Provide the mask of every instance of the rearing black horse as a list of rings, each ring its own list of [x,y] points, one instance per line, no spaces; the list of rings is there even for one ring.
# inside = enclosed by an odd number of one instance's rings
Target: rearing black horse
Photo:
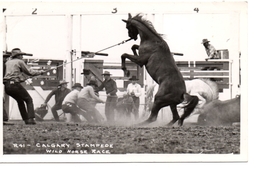
[[[125,59],[127,58],[141,67],[145,66],[147,71],[153,79],[159,86],[158,92],[156,93],[154,103],[149,118],[140,124],[145,124],[150,123],[156,121],[158,114],[159,110],[164,107],[169,105],[171,109],[173,115],[173,119],[168,125],[173,125],[177,121],[181,127],[185,118],[189,116],[194,109],[198,102],[198,96],[190,96],[186,91],[185,83],[183,77],[175,63],[175,61],[167,44],[161,36],[161,35],[157,33],[153,26],[151,22],[142,18],[142,15],[139,14],[134,17],[133,18],[129,12],[128,20],[122,20],[126,23],[126,27],[128,30],[128,34],[130,38],[136,40],[139,33],[141,39],[140,46],[136,45],[133,45],[132,48],[134,55],[126,54],[126,53],[121,56],[122,60],[122,68],[126,74],[130,72],[125,68]],[[184,108],[184,114],[180,117],[177,111],[177,105],[184,101],[184,100],[189,101],[188,105]],[[137,54],[137,49],[139,54]]]

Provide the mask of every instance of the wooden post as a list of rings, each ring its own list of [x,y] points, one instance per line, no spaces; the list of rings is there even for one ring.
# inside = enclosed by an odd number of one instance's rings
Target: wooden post
[[[6,20],[6,16],[2,15],[3,25],[2,24],[3,29],[2,27],[3,31],[3,50],[7,51],[7,42],[6,37],[7,29]],[[3,88],[3,90],[5,101],[4,105],[3,103],[3,108],[5,108],[6,112],[10,119],[9,110],[9,97],[5,92]]]
[[[72,16],[71,14],[67,14],[66,17],[67,21],[66,25],[67,31],[67,43],[66,54],[66,58],[67,62],[71,62],[73,58],[72,57],[71,51],[72,49]],[[72,84],[73,74],[73,63],[70,64],[72,65],[67,65],[63,67],[66,68],[66,75],[65,73],[64,78],[68,83],[69,81],[68,85],[68,88],[72,88],[71,87],[73,83]]]
[[[7,51],[7,41],[6,37],[7,29],[6,20],[6,16],[3,16],[3,50]]]
[[[230,95],[230,99],[234,98],[233,97],[233,95],[232,88],[233,84],[232,69],[233,60],[230,60],[229,63],[229,81]]]
[[[230,12],[231,24],[230,22],[231,28],[236,28],[232,30],[230,37],[229,59],[231,60],[230,63],[233,66],[229,66],[232,67],[228,70],[233,71],[238,71],[239,69],[239,53],[241,50],[241,46],[240,48],[241,43],[241,39],[244,36],[240,35],[241,30],[239,30],[247,27],[241,26],[241,15],[239,12],[235,11],[232,12]],[[237,86],[239,82],[239,77],[238,72],[232,72],[231,75],[229,82],[233,85],[230,85],[230,91],[231,89],[230,95],[231,93],[231,98],[233,98],[236,96],[236,92]],[[238,28],[240,29],[237,29]]]
[[[73,18],[73,37],[74,37],[73,41],[75,41],[72,48],[76,50],[75,55],[75,60],[82,57],[81,51],[82,51],[81,43],[83,42],[81,40],[82,32],[81,28],[82,24],[82,15],[74,15]],[[84,83],[84,76],[82,75],[81,74],[83,70],[84,66],[84,59],[80,60],[79,60],[74,63],[74,71],[75,69],[74,78],[75,76],[74,81],[82,84]]]

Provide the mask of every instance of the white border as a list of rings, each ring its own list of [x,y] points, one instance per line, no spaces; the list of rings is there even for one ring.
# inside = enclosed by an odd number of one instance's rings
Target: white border
[[[109,155],[109,157],[101,155],[95,155],[87,156],[85,154],[83,159],[81,155],[69,155],[71,156],[63,155],[62,156],[59,155],[7,155],[1,156],[0,159],[1,162],[128,162],[132,160],[135,162],[193,162],[223,162],[232,160],[233,161],[248,161],[247,152],[247,147],[248,147],[247,142],[248,138],[247,137],[247,117],[244,123],[241,124],[241,128],[243,128],[243,134],[241,131],[241,145],[246,148],[246,149],[241,149],[241,153],[237,156],[231,155],[186,155],[166,154],[156,155],[147,154],[149,155],[141,154],[143,155],[113,155]],[[247,60],[242,67],[244,71],[247,70]],[[246,95],[242,93],[244,92],[247,94],[247,87],[244,87],[241,94]],[[247,113],[247,107],[241,110]],[[246,84],[249,78],[245,78]],[[245,97],[245,103],[249,100]],[[0,143],[2,145],[2,138]],[[259,30],[255,31],[259,33]],[[245,73],[244,76],[248,76]],[[105,2],[103,1],[97,1],[100,2]],[[1,130],[2,132],[2,125]],[[249,111],[248,114],[249,116]]]

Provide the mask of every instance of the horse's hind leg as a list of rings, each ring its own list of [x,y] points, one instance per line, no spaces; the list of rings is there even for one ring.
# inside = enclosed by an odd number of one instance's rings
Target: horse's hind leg
[[[190,100],[188,105],[184,108],[184,113],[181,117],[178,122],[179,126],[182,126],[185,118],[189,116],[195,108],[197,105],[199,101],[198,97],[196,96],[192,96],[188,95],[190,96]]]
[[[172,113],[173,117],[172,121],[171,121],[166,125],[168,126],[172,126],[175,122],[179,120],[180,118],[178,114],[177,107],[175,104],[174,104],[170,105],[170,106]]]

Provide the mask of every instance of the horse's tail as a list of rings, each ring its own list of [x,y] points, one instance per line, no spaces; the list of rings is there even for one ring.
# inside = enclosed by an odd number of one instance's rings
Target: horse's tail
[[[189,93],[184,93],[185,98],[184,99],[189,103],[187,105],[182,108],[186,108],[192,111],[190,113],[194,110],[199,101],[199,98],[197,96],[188,94]]]
[[[197,105],[199,101],[199,98],[197,96],[189,95],[188,93],[184,93],[184,96],[183,94],[185,101],[187,101],[188,102],[186,106],[182,107],[184,108],[184,113],[181,117],[179,121],[179,122],[180,127],[183,123],[184,119],[190,115],[193,111]]]

